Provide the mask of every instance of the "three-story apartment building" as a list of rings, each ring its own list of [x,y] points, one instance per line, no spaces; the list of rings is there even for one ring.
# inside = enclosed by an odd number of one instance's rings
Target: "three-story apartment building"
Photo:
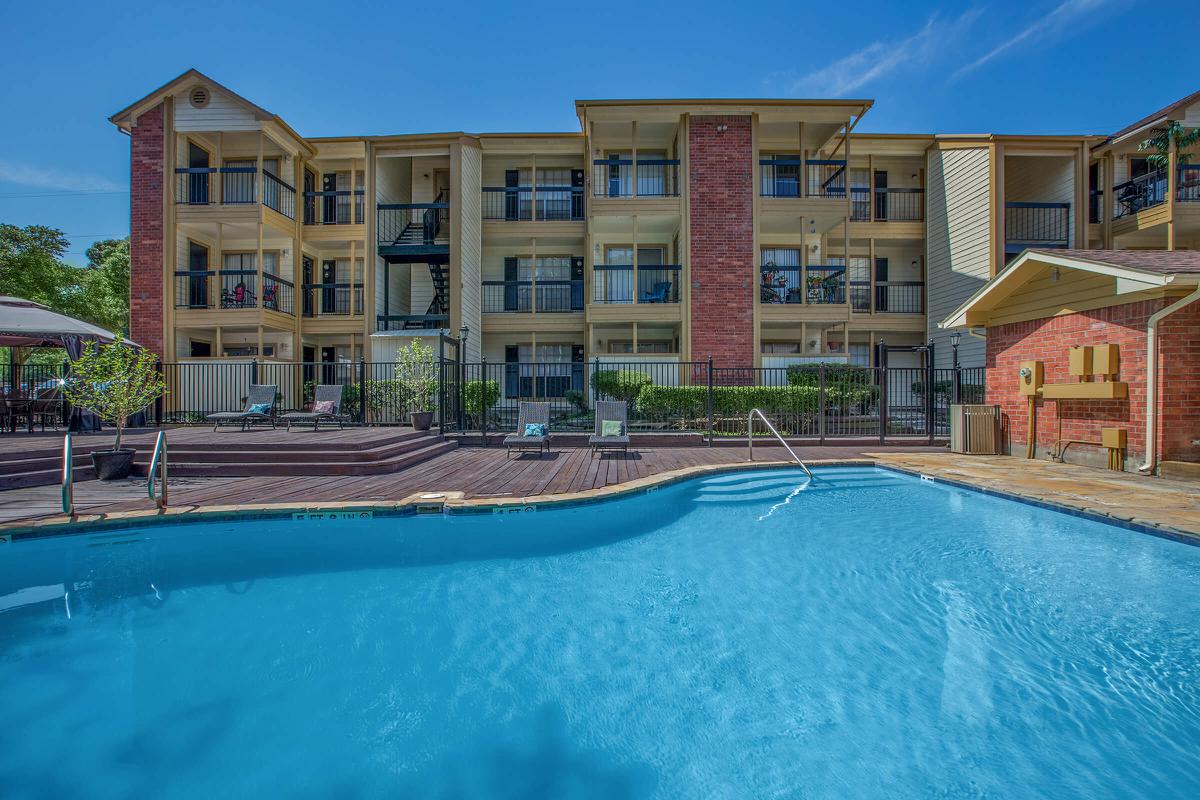
[[[398,337],[467,328],[467,359],[553,366],[567,376],[583,360],[713,361],[720,366],[778,366],[822,360],[873,364],[878,341],[901,346],[934,342],[939,367],[952,357],[938,323],[1025,247],[1185,248],[1200,245],[1200,171],[1169,153],[1169,164],[1153,169],[1136,145],[1169,121],[1200,125],[1200,97],[1187,98],[1111,137],[856,133],[870,100],[578,100],[579,131],[559,133],[455,133],[305,138],[274,115],[193,69],[111,117],[132,139],[132,337],[172,361],[254,358],[331,364],[390,359]],[[958,348],[961,363],[982,363],[982,344],[969,338]]]

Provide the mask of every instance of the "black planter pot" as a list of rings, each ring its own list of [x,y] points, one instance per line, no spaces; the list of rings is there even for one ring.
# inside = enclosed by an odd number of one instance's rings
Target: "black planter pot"
[[[433,411],[423,411],[421,412],[410,412],[410,421],[415,430],[420,431],[426,431],[430,429],[433,421]]]
[[[91,452],[90,456],[98,479],[103,481],[125,479],[131,475],[135,453],[135,449],[123,449],[119,450],[100,450]]]

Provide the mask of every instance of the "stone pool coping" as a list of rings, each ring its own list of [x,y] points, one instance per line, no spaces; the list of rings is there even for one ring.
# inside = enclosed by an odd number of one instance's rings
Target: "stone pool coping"
[[[0,523],[0,543],[22,539],[172,523],[220,521],[226,519],[277,519],[306,514],[370,512],[391,515],[414,515],[420,512],[454,514],[513,513],[547,508],[579,506],[642,493],[699,477],[724,473],[797,467],[792,461],[763,461],[689,466],[608,486],[569,493],[503,498],[465,498],[462,492],[445,492],[432,487],[395,501],[293,502],[217,505],[182,505],[168,508],[81,514],[72,519],[64,515]],[[1171,509],[1154,516],[1152,503],[1139,509],[1152,509],[1149,518],[1129,513],[1120,506],[1100,507],[1088,496],[999,487],[994,476],[971,475],[970,468],[977,457],[957,457],[946,463],[947,455],[916,457],[906,454],[868,454],[867,458],[813,460],[805,463],[818,467],[879,467],[953,486],[1193,544],[1200,544],[1200,522],[1194,527],[1172,516]],[[1080,479],[1094,478],[1095,469],[1054,464],[1049,466],[1087,472]],[[999,456],[1019,471],[1032,462]]]

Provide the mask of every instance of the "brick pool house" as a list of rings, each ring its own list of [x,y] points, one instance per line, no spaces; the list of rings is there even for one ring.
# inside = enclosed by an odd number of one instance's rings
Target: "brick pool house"
[[[1172,476],[1200,476],[1200,251],[1081,250],[1026,250],[942,323],[945,328],[986,329],[987,403],[1001,407],[1003,452],[1020,455],[1026,452],[1031,418],[1035,426],[1035,457],[1048,458],[1058,441],[1073,440],[1063,457],[1067,461],[1102,466],[1106,450],[1089,442],[1101,443],[1104,428],[1124,430],[1127,441],[1122,468]],[[1032,362],[1040,362],[1041,376]]]

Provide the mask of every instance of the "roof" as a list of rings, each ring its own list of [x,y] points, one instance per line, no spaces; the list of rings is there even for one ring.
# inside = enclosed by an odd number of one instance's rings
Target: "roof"
[[[108,343],[117,338],[115,334],[92,324],[58,313],[39,303],[14,296],[0,296],[0,346],[62,347],[66,338],[74,337],[84,340],[97,339]]]
[[[779,98],[675,98],[671,99],[603,99],[575,100],[576,108],[594,106],[639,106],[643,105],[654,106],[767,106],[790,107],[830,106],[859,107],[868,108],[873,105],[874,100],[860,99],[801,99]]]
[[[1115,278],[1112,300],[1128,293],[1162,288],[1176,285],[1189,286],[1200,285],[1200,251],[1075,250],[1071,249],[1031,249],[1025,251],[999,273],[987,282],[964,303],[938,325],[942,328],[955,328],[982,324],[987,312],[997,308],[1023,285],[1044,272],[1045,267],[1058,267]]]
[[[1139,130],[1147,126],[1162,120],[1181,108],[1189,106],[1194,103],[1200,101],[1200,91],[1197,91],[1154,112],[1111,135],[1110,139],[1119,139],[1128,134]]]

